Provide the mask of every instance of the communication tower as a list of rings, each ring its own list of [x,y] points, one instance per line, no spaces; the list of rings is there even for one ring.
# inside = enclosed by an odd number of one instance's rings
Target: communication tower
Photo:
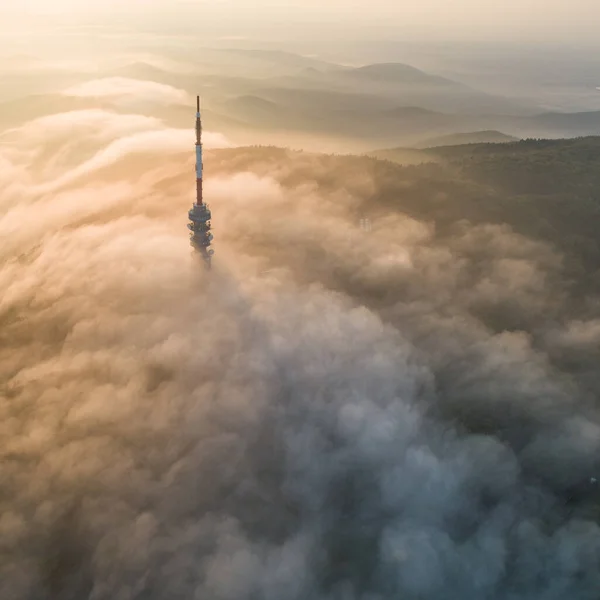
[[[211,269],[211,262],[214,250],[210,248],[213,237],[211,230],[211,212],[208,205],[203,200],[203,167],[202,144],[202,129],[200,107],[200,99],[198,95],[197,99],[196,128],[196,200],[192,208],[188,211],[189,220],[188,227],[191,231],[190,240],[192,246],[199,253],[203,260],[207,269]]]

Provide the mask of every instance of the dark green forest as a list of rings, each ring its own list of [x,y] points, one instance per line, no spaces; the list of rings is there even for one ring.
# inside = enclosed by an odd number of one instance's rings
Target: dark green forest
[[[486,203],[482,212],[472,218],[506,222],[515,230],[528,236],[538,237],[560,248],[575,266],[583,267],[579,274],[585,277],[587,283],[598,285],[598,266],[600,262],[600,248],[598,242],[598,227],[600,223],[600,136],[562,140],[526,140],[505,144],[483,144],[438,148],[425,152],[430,155],[445,162],[444,172],[456,173],[459,178],[485,187],[492,195],[492,204]],[[471,209],[457,199],[452,203],[458,210]],[[471,218],[470,210],[464,217]]]
[[[213,154],[217,169],[250,169],[262,174],[276,173],[283,185],[295,185],[304,180],[313,180],[323,191],[345,189],[363,198],[356,214],[368,214],[375,219],[393,211],[400,211],[412,217],[434,223],[438,236],[450,235],[460,222],[504,224],[522,235],[547,242],[565,254],[574,287],[600,290],[600,247],[598,243],[600,219],[600,136],[563,140],[525,140],[513,143],[481,144],[442,147],[419,151],[423,163],[415,165],[399,165],[394,159],[394,151],[386,151],[387,160],[361,156],[316,155],[270,147],[222,150]],[[361,181],[367,177],[372,185],[362,187]],[[407,150],[399,149],[396,153],[403,158]]]

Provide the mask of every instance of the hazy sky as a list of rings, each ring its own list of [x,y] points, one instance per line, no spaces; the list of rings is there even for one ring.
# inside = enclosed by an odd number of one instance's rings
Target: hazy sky
[[[330,28],[332,35],[339,36],[346,30],[350,36],[361,30],[368,36],[378,28],[388,36],[406,36],[443,39],[469,39],[554,41],[578,43],[597,39],[597,25],[600,21],[600,2],[596,0],[504,0],[500,3],[483,0],[209,0],[24,0],[17,6],[15,0],[0,0],[1,12],[20,16],[52,13],[77,19],[112,15],[121,19],[125,11],[145,25],[154,20],[158,24],[163,22],[156,15],[168,16],[167,23],[189,25],[193,15],[201,11],[202,16],[197,18],[197,26],[204,31],[212,29],[217,33],[245,34],[250,35],[269,27],[274,36],[300,35],[299,27],[310,25],[319,29]]]

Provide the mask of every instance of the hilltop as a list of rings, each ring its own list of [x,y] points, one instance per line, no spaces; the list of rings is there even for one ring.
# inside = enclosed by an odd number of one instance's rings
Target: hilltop
[[[417,150],[402,148],[377,153],[373,156],[352,156],[322,155],[270,147],[240,148],[214,151],[211,168],[218,170],[234,167],[264,175],[280,170],[271,167],[287,164],[285,185],[298,184],[309,175],[316,183],[328,187],[347,186],[366,177],[376,183],[373,193],[364,199],[357,212],[366,211],[374,217],[398,210],[415,218],[434,223],[439,236],[448,235],[460,222],[502,224],[528,237],[549,243],[564,253],[572,273],[588,286],[600,288],[600,248],[597,241],[600,218],[600,136],[564,140],[525,140],[517,142],[493,144],[474,144]]]
[[[518,138],[503,133],[498,131],[489,130],[487,131],[478,131],[474,132],[450,134],[424,140],[416,145],[417,148],[427,148],[445,146],[452,146],[468,144],[493,143],[498,143],[517,142]]]

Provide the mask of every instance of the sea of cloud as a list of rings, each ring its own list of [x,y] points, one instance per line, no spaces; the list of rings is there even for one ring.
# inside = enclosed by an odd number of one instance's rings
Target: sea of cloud
[[[193,131],[172,130],[151,117],[93,109],[47,116],[11,130],[0,154],[0,597],[7,600],[281,600],[591,599],[600,587],[600,530],[593,517],[600,437],[594,358],[598,353],[600,309],[572,318],[562,258],[553,248],[498,226],[464,223],[449,238],[439,240],[433,225],[408,218],[400,208],[375,221],[373,235],[365,235],[354,218],[376,183],[357,170],[340,185],[321,186],[319,176],[327,168],[319,156],[289,154],[274,162],[249,149],[208,152],[206,192],[213,210],[217,252],[213,272],[206,273],[188,245],[185,223],[193,197]],[[69,90],[81,94],[106,94],[107,81]],[[221,134],[207,132],[206,149],[232,145]]]

